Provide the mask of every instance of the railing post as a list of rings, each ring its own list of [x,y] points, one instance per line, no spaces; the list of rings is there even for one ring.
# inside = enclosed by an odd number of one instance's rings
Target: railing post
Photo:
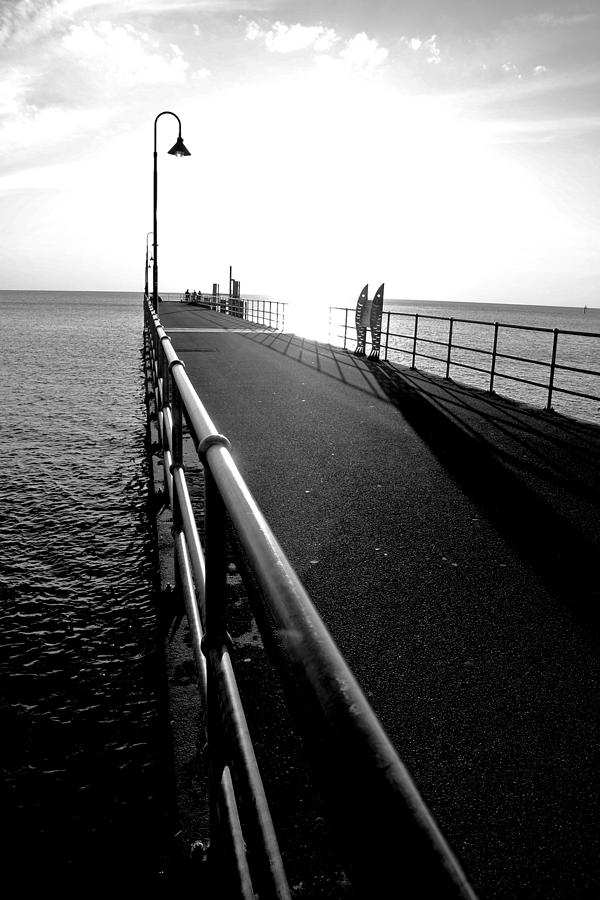
[[[171,416],[171,465],[170,470],[172,490],[172,525],[174,539],[178,547],[178,537],[183,530],[183,523],[179,493],[175,473],[176,469],[183,467],[182,416],[182,407],[180,394],[172,372],[175,365],[185,365],[180,361],[175,361],[169,365]],[[182,580],[181,559],[175,566],[175,588],[178,604],[183,602],[184,590]]]
[[[413,339],[413,349],[412,358],[411,369],[416,369],[416,352],[417,346],[418,328],[419,314],[415,314],[414,332]]]
[[[161,416],[159,420],[162,427],[162,432],[161,437],[164,465],[163,469],[165,496],[167,498],[171,495],[169,490],[171,473],[167,464],[167,456],[169,452],[171,436],[169,433],[169,414],[171,405],[170,376],[170,369],[166,354],[163,347],[164,342],[169,340],[168,336],[163,336],[160,341],[160,346],[161,396]]]
[[[176,365],[180,365],[185,368],[184,364],[180,359],[170,364],[169,369],[171,376],[171,399],[172,421],[172,461],[173,467],[183,468],[183,430],[182,407],[180,392],[174,379],[172,370]]]
[[[449,379],[450,368],[451,364],[452,337],[453,333],[453,325],[454,321],[453,317],[450,317],[449,322],[448,348],[447,355],[446,373],[445,378]]]
[[[344,349],[346,349],[347,339],[348,317],[348,312],[349,312],[348,308],[345,308],[345,312],[344,333]]]
[[[384,351],[384,361],[385,359],[387,362],[388,356],[389,332],[390,330],[390,319],[391,315],[389,311],[387,313],[387,318],[386,335]]]
[[[202,641],[202,650],[206,658],[207,680],[206,722],[210,785],[209,794],[210,816],[210,846],[219,853],[222,847],[219,824],[220,820],[219,805],[220,786],[224,762],[224,750],[220,723],[218,690],[214,670],[209,656],[213,648],[219,653],[222,646],[227,643],[226,618],[227,561],[226,556],[226,515],[223,502],[205,459],[203,459],[205,478],[205,544],[206,588],[205,613],[206,631]]]
[[[494,326],[494,334],[492,355],[491,364],[490,377],[489,392],[493,393],[494,382],[495,376],[495,370],[497,354],[497,345],[498,339],[499,323],[495,321]]]
[[[550,370],[548,391],[547,410],[552,411],[552,398],[554,386],[555,371],[556,367],[557,346],[559,331],[556,327],[553,331],[553,341],[552,356]]]
[[[168,406],[170,402],[169,379],[169,368],[167,359],[162,342],[171,340],[168,336],[164,335],[160,340],[160,375],[162,386],[162,406]]]

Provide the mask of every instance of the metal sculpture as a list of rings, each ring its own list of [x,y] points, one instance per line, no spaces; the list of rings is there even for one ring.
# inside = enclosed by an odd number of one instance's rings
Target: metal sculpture
[[[380,359],[380,353],[383,303],[384,289],[384,284],[382,283],[377,292],[372,302],[369,321],[371,332],[371,338],[372,348],[368,358],[375,359]]]
[[[355,318],[357,334],[357,345],[353,355],[364,356],[366,352],[366,343],[367,329],[371,328],[371,340],[372,348],[368,358],[379,359],[380,351],[384,285],[382,283],[371,302],[368,298],[368,283],[360,293],[357,304]]]
[[[370,304],[368,298],[368,284],[366,284],[360,294],[357,303],[355,318],[357,334],[357,345],[353,355],[361,356],[365,356],[365,349],[367,326],[370,320]]]

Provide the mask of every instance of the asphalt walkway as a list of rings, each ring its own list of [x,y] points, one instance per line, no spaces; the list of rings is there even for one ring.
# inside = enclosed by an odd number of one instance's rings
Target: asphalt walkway
[[[600,428],[537,411],[412,370],[356,358],[345,351],[286,334],[275,334],[201,308],[162,303],[159,316],[217,428],[229,437],[241,472],[481,898],[597,898],[600,894],[600,762],[598,748],[600,485]]]

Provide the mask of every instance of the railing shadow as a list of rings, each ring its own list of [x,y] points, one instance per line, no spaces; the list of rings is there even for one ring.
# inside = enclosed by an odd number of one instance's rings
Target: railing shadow
[[[469,496],[482,507],[506,537],[531,564],[554,593],[580,616],[597,628],[600,623],[599,591],[596,573],[600,543],[598,509],[600,494],[594,461],[600,447],[600,429],[566,420],[564,431],[560,421],[527,409],[520,411],[515,402],[477,396],[473,389],[461,389],[450,383],[412,372],[403,373],[388,363],[378,363],[367,360],[365,364],[387,396]]]

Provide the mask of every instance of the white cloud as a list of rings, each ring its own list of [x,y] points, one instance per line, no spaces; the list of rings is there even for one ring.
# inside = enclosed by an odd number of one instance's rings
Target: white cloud
[[[439,64],[441,61],[441,53],[437,43],[437,35],[433,34],[429,38],[425,39],[418,37],[413,37],[409,38],[404,36],[401,37],[401,43],[407,45],[410,49],[416,53],[424,52],[427,63],[434,64]]]
[[[340,55],[350,65],[362,68],[372,69],[382,64],[388,56],[388,50],[379,46],[377,40],[368,38],[364,31],[357,34],[351,39],[346,44]]]
[[[26,102],[26,97],[31,85],[31,76],[27,73],[23,72],[16,68],[11,68],[5,73],[0,81],[0,116],[14,115],[18,113]]]
[[[266,27],[255,21],[246,21],[246,39],[252,41],[261,41],[270,52],[285,54],[306,50],[311,50],[319,55],[317,60],[330,67],[336,68],[342,64],[364,70],[371,70],[382,64],[388,56],[388,50],[379,46],[377,40],[369,38],[364,32],[358,33],[348,40],[344,42],[338,54],[332,53],[342,40],[335,30],[322,25],[306,26],[298,24],[288,25],[278,21],[271,26]]]
[[[272,52],[283,53],[290,53],[306,49],[312,49],[316,52],[326,52],[330,50],[338,39],[334,30],[321,25],[311,26],[305,26],[297,24],[291,26],[278,21],[268,30],[263,28],[254,21],[249,21],[246,27],[246,40],[263,40],[268,50]]]
[[[76,64],[93,68],[96,73],[101,72],[104,80],[108,80],[121,87],[130,87],[141,84],[172,83],[181,83],[185,81],[188,65],[178,45],[169,44],[170,51],[168,55],[160,54],[157,42],[151,41],[148,35],[137,31],[131,25],[115,26],[106,21],[93,25],[86,21],[79,25],[73,25],[61,41],[61,47],[74,57]]]

